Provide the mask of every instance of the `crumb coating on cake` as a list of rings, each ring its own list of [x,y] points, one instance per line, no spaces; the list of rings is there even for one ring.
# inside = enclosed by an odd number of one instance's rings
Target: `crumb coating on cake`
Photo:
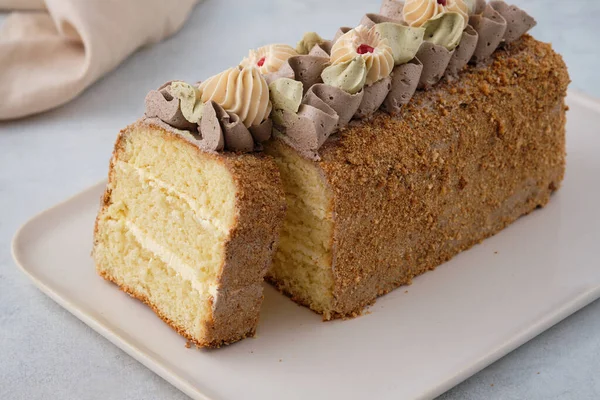
[[[564,176],[566,106],[564,102],[569,78],[563,59],[549,46],[526,35],[519,40],[496,51],[488,67],[468,67],[457,82],[439,84],[429,91],[419,91],[397,117],[379,112],[371,120],[356,122],[341,134],[331,137],[319,151],[322,160],[313,164],[322,172],[332,191],[334,223],[331,272],[334,280],[330,310],[317,310],[326,318],[355,316],[378,297],[402,285],[410,284],[413,278],[435,267],[499,231],[518,218],[547,203],[551,193],[558,189]],[[290,286],[269,277],[280,288]]]

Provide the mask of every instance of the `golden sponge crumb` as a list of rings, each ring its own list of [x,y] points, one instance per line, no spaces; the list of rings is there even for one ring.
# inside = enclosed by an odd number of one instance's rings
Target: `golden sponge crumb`
[[[121,286],[132,295],[152,305],[157,313],[164,319],[168,319],[173,326],[178,327],[194,338],[203,338],[205,334],[205,326],[204,321],[211,316],[210,301],[206,293],[199,293],[192,288],[190,281],[182,280],[173,269],[169,267],[161,260],[148,251],[143,249],[126,227],[123,221],[106,220],[101,226],[98,238],[101,244],[96,250],[95,254],[100,274]]]
[[[167,182],[185,196],[191,197],[205,217],[210,218],[214,224],[225,230],[231,229],[238,214],[234,212],[237,189],[229,171],[224,164],[207,155],[203,157],[184,140],[166,140],[159,134],[148,135],[143,133],[144,125],[140,126],[125,138],[124,150],[118,159],[151,174],[151,177],[160,182]]]
[[[107,192],[110,196],[97,220],[94,255],[99,273],[120,285],[124,290],[150,304],[159,315],[184,335],[199,343],[211,342],[211,338],[207,338],[207,328],[212,322],[212,309],[225,259],[225,247],[237,216],[236,203],[236,186],[230,171],[213,156],[203,155],[183,140],[166,140],[160,131],[155,131],[144,125],[134,125],[121,139],[113,157]]]
[[[293,150],[278,141],[274,141],[267,144],[265,152],[274,157],[280,172],[286,199],[287,211],[280,237],[280,242],[267,278],[280,289],[290,295],[297,301],[324,315],[328,320],[332,301],[332,292],[333,280],[331,267],[332,259],[331,247],[333,230],[332,203],[329,187],[324,178],[311,162],[301,157]]]
[[[222,232],[209,224],[203,223],[196,215],[187,202],[176,195],[163,189],[151,180],[143,180],[137,171],[128,164],[120,162],[116,164],[115,177],[118,183],[112,193],[113,203],[108,208],[106,213],[118,219],[122,218],[139,229],[144,237],[163,246],[168,249],[187,265],[193,268],[199,279],[214,280],[220,268],[223,261],[226,232]]]

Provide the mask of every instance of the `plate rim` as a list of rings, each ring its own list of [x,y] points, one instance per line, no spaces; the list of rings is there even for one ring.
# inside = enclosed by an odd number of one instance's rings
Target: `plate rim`
[[[113,344],[150,370],[193,399],[198,400],[217,400],[205,394],[208,390],[193,384],[180,376],[174,371],[167,367],[159,360],[113,330],[93,315],[87,313],[74,303],[45,283],[26,267],[19,248],[21,239],[26,232],[35,222],[72,201],[90,194],[106,183],[107,179],[103,179],[95,184],[40,212],[30,218],[18,228],[13,237],[11,244],[11,254],[17,266],[34,284],[44,294]]]
[[[107,179],[104,178],[94,184],[35,214],[24,222],[16,231],[11,242],[11,255],[16,265],[34,284],[39,290],[113,344],[159,376],[192,398],[198,400],[217,400],[205,394],[207,388],[196,385],[181,377],[155,357],[147,353],[126,338],[114,331],[107,325],[92,315],[87,313],[75,304],[46,284],[25,266],[19,247],[26,232],[35,222],[68,203],[97,191],[99,187],[106,184]],[[458,371],[433,387],[426,389],[417,398],[433,398],[444,393],[508,354],[574,313],[600,298],[600,284],[599,284],[556,309],[531,324],[505,342],[489,352],[483,355],[469,366]],[[576,102],[581,106],[596,112],[600,113],[600,100],[577,90],[568,90],[567,102]]]

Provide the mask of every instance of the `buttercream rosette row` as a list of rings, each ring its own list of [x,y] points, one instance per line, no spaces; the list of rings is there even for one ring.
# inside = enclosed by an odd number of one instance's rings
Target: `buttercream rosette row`
[[[195,86],[180,82],[169,82],[146,96],[146,117],[157,118],[177,129],[190,131],[200,147],[208,151],[227,151],[246,152],[260,150],[261,144],[275,134],[309,158],[318,159],[318,150],[332,134],[345,128],[351,120],[367,118],[380,108],[390,113],[397,113],[413,96],[416,90],[427,90],[442,79],[455,80],[462,69],[469,63],[484,64],[499,46],[515,41],[535,25],[534,19],[516,6],[510,6],[503,1],[467,0],[408,0],[404,3],[396,0],[384,0],[379,14],[366,14],[355,28],[341,27],[332,40],[325,40],[315,33],[306,33],[295,49],[285,44],[273,44],[251,51],[238,67],[231,68]]]
[[[179,81],[167,82],[158,89],[148,93],[145,102],[145,117],[158,119],[176,129],[189,132],[188,139],[192,140],[201,148],[207,151],[219,151],[248,152],[260,150],[260,144],[271,137],[272,125],[269,115],[272,107],[269,97],[268,86],[260,74],[253,68],[244,69],[232,68],[198,85],[193,85]],[[228,87],[237,87],[235,91],[227,90]],[[245,101],[251,97],[252,101]]]

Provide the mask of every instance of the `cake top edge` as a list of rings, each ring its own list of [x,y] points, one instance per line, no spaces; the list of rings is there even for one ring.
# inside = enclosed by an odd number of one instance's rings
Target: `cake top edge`
[[[517,117],[524,114],[526,109],[529,120],[543,120],[560,111],[559,106],[566,95],[570,79],[567,67],[561,55],[556,52],[550,44],[539,41],[527,34],[519,40],[494,54],[490,64],[482,67],[473,66],[463,71],[459,82],[441,82],[428,92],[416,92],[412,100],[392,119],[384,111],[379,111],[367,120],[354,120],[342,134],[333,134],[319,150],[320,160],[319,165],[323,168],[336,168],[335,164],[349,164],[371,168],[376,165],[388,165],[392,159],[410,163],[413,158],[410,154],[415,154],[414,158],[420,159],[420,155],[438,152],[452,142],[453,138],[476,138],[483,143],[487,134],[498,135],[498,144],[503,143],[510,146],[513,142],[503,132],[517,129],[513,123]],[[556,108],[533,107],[536,112],[529,108],[531,93],[538,98],[555,99]],[[540,145],[544,144],[546,135],[540,133]],[[441,143],[439,137],[444,137],[445,142]]]
[[[306,33],[295,47],[284,44],[270,44],[251,51],[235,66],[194,85],[180,81],[171,81],[148,93],[145,100],[145,118],[157,119],[176,130],[187,132],[201,150],[212,152],[228,152],[241,153],[261,151],[263,143],[275,134],[306,157],[318,160],[320,147],[336,132],[344,130],[351,120],[369,118],[379,109],[391,114],[398,114],[411,100],[417,90],[429,90],[442,79],[452,82],[460,79],[460,72],[469,64],[486,65],[497,48],[515,41],[536,25],[535,20],[520,8],[500,0],[408,0],[404,3],[396,0],[384,0],[378,14],[366,14],[355,28],[341,27],[330,41],[313,32]]]

